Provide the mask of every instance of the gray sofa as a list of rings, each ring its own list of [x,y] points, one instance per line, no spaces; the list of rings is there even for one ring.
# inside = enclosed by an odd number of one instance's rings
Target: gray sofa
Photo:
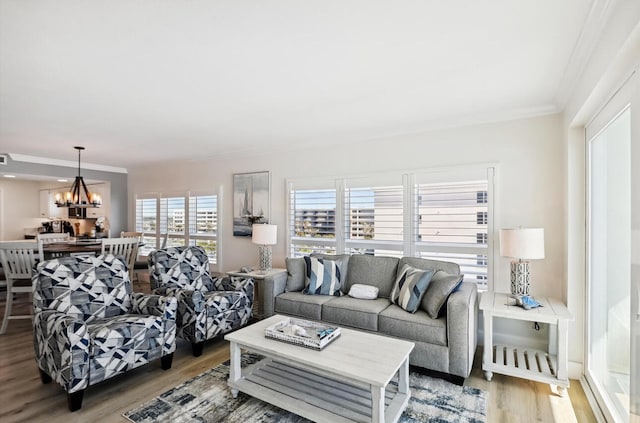
[[[281,314],[305,318],[409,340],[416,343],[410,357],[410,364],[451,375],[455,381],[468,377],[472,367],[476,344],[478,305],[476,284],[468,282],[461,282],[460,268],[456,263],[408,257],[401,258],[362,255],[320,256],[325,260],[334,260],[341,273],[343,296],[319,295],[309,295],[302,292],[305,282],[306,265],[303,258],[287,259],[287,277],[269,278],[264,280],[264,308],[266,316]],[[435,272],[416,313],[409,313],[389,300],[396,278],[396,274],[406,264],[416,269],[431,269]],[[377,299],[359,299],[346,295],[354,284],[375,285],[379,290]],[[439,311],[433,309],[439,301],[443,304]],[[430,317],[428,310],[436,318]]]

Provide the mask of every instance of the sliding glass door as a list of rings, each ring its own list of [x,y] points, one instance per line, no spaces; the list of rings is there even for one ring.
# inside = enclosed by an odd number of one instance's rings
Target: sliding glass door
[[[631,114],[628,106],[588,141],[588,289],[587,316],[588,336],[586,378],[606,416],[614,421],[629,422],[632,359],[631,354],[631,261]]]

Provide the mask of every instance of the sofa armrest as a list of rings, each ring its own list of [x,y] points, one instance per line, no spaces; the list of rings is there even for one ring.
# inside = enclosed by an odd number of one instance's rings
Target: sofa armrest
[[[465,378],[470,374],[477,345],[477,331],[478,299],[477,284],[470,282],[463,282],[457,290],[450,295],[447,304],[447,327],[449,358],[449,374],[456,375]]]
[[[163,339],[164,341],[162,351],[163,356],[175,351],[176,346],[175,341],[178,303],[176,297],[139,293],[132,293],[132,311],[137,314],[146,315],[151,315],[161,317],[163,322]]]
[[[265,318],[269,317],[275,314],[275,297],[285,292],[285,288],[287,279],[287,272],[283,271],[269,277],[266,277],[262,282],[263,284],[262,291],[263,309]]]

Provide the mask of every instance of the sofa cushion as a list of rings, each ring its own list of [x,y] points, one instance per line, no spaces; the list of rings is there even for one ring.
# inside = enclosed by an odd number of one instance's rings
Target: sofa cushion
[[[424,310],[419,310],[415,313],[408,313],[399,306],[392,304],[381,312],[379,316],[378,329],[381,334],[383,334],[418,342],[447,346],[447,323],[446,318],[431,319]]]
[[[343,289],[347,293],[352,285],[357,284],[373,285],[379,288],[379,298],[389,298],[395,280],[397,269],[399,259],[394,257],[375,256],[365,255],[352,255],[349,261],[349,268],[347,276]]]
[[[346,280],[348,271],[348,265],[351,255],[347,254],[335,255],[316,253],[311,253],[310,257],[320,258],[324,260],[328,260],[335,261],[340,271],[341,277],[341,281],[344,286],[344,281]]]
[[[365,300],[357,299],[347,296],[337,298],[335,297],[322,305],[322,320],[329,323],[361,329],[373,331],[378,331],[378,314],[390,304],[388,300],[384,298],[380,298],[373,300]]]
[[[304,257],[306,267],[305,288],[303,293],[313,295],[326,295],[341,296],[341,274],[336,262],[332,260],[326,260],[313,257]]]
[[[305,272],[306,268],[304,258],[300,257],[301,258],[285,258],[285,260],[287,271],[287,279],[285,289],[286,292],[295,291],[302,291],[305,286]]]
[[[433,276],[421,303],[421,308],[426,311],[429,316],[435,319],[443,315],[446,308],[444,306],[450,294],[457,288],[464,278],[464,275],[460,274],[453,275],[441,270],[435,273]]]
[[[442,270],[450,274],[459,274],[460,270],[459,265],[456,263],[433,260],[414,257],[402,257],[398,265],[398,268],[402,268],[403,265],[407,264],[412,267],[418,269],[427,270],[431,269],[435,272]]]
[[[390,296],[391,302],[399,306],[406,311],[412,313],[417,311],[433,275],[434,270],[420,270],[405,264],[399,271]]]
[[[322,317],[322,305],[330,300],[337,298],[332,296],[312,295],[307,295],[300,292],[286,292],[279,295],[275,298],[275,312],[295,316],[319,321]]]

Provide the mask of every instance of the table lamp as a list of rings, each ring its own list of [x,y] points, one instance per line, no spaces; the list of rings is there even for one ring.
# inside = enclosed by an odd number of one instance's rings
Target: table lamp
[[[510,257],[516,259],[511,261],[511,293],[515,295],[530,295],[530,279],[529,260],[536,259],[542,259],[545,257],[544,248],[544,228],[518,228],[516,229],[500,229],[499,237],[500,239],[500,255],[504,257]]]
[[[261,272],[265,273],[272,268],[272,254],[271,245],[275,245],[277,242],[277,225],[267,224],[254,224],[252,227],[252,243],[260,245],[259,254],[259,263]]]

